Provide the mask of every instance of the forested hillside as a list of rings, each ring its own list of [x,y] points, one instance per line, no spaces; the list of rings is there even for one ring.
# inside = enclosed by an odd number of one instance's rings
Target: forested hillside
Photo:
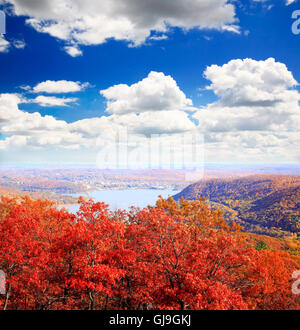
[[[241,178],[217,179],[205,180],[192,184],[173,197],[176,201],[183,197],[189,200],[193,200],[203,196],[213,208],[220,208],[225,212],[224,216],[229,221],[234,221],[244,226],[245,230],[256,233],[267,234],[272,236],[299,235],[300,231],[300,176],[266,175],[255,175]]]

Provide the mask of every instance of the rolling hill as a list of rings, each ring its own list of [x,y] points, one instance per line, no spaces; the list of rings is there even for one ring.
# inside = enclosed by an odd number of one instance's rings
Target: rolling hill
[[[203,180],[188,186],[178,194],[174,196],[174,200],[178,200],[182,197],[189,200],[197,199],[200,197],[205,197],[208,203],[214,208],[218,208],[224,211],[224,216],[228,222],[234,221],[243,226],[246,231],[261,234],[280,237],[288,235],[296,236],[300,236],[300,176],[270,175],[251,175],[251,176],[239,178],[215,179]]]

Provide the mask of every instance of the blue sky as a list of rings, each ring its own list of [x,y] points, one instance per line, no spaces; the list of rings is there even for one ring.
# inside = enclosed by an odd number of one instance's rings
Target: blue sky
[[[233,105],[224,104],[224,95],[220,97],[216,91],[220,87],[205,89],[216,77],[212,72],[209,76],[212,80],[205,78],[204,73],[207,67],[217,65],[220,69],[232,60],[243,60],[248,58],[258,62],[273,58],[275,62],[284,64],[295,80],[300,81],[299,53],[300,49],[300,35],[294,35],[291,30],[293,10],[300,9],[300,2],[296,1],[287,6],[286,0],[246,1],[238,1],[214,0],[216,7],[211,9],[214,14],[218,6],[230,5],[234,12],[232,18],[222,19],[222,12],[214,18],[210,21],[200,17],[197,22],[188,9],[185,18],[175,15],[166,26],[152,25],[153,15],[149,19],[150,23],[145,27],[140,22],[136,23],[129,13],[122,13],[123,17],[138,25],[138,32],[129,30],[127,34],[134,37],[120,37],[120,32],[104,42],[98,36],[103,33],[108,35],[114,35],[112,31],[106,32],[101,25],[93,23],[84,18],[85,29],[95,26],[95,36],[73,36],[58,35],[53,24],[46,34],[45,28],[53,18],[62,25],[59,28],[68,30],[72,24],[64,21],[63,17],[47,15],[47,0],[41,1],[46,5],[37,10],[38,5],[32,0],[20,1],[0,1],[7,14],[7,32],[4,38],[9,44],[4,45],[0,54],[1,67],[0,86],[0,93],[18,97],[15,101],[19,111],[32,114],[39,113],[42,118],[48,115],[59,121],[69,124],[86,119],[121,115],[113,108],[110,114],[107,110],[109,98],[98,92],[120,84],[133,85],[147,77],[151,71],[165,74],[159,81],[163,81],[169,75],[177,84],[178,89],[191,101],[195,111],[214,103],[214,111],[218,111],[220,98],[223,108],[229,108]],[[235,141],[232,147],[240,145],[236,162],[257,162],[263,162],[267,155],[272,155],[271,162],[280,162],[286,151],[286,162],[298,162],[299,158],[293,150],[298,146],[297,129],[291,127],[290,122],[285,126],[258,128],[240,128],[234,127],[218,130],[210,127],[202,117],[199,122],[195,121],[194,113],[184,108],[188,102],[183,100],[182,109],[176,109],[168,103],[167,108],[152,108],[148,112],[171,110],[178,111],[183,110],[194,125],[207,128],[200,130],[207,141],[214,139],[214,146],[210,145],[207,162],[229,162],[232,158],[232,152],[225,153],[225,149],[230,149],[230,138],[227,147],[216,142],[222,139],[211,134],[231,134],[231,138]],[[44,159],[53,160],[53,153],[60,154],[59,159],[64,163],[64,152],[63,145],[67,145],[68,158],[75,162],[79,161],[77,150],[85,150],[87,162],[93,162],[93,151],[83,143],[77,141],[73,146],[68,143],[29,143],[28,138],[36,128],[28,128],[26,133],[19,127],[19,132],[6,126],[1,132],[3,155],[3,162],[26,162],[29,155],[38,161]],[[64,81],[90,84],[79,92],[51,93],[45,91],[38,93],[33,91],[34,86],[46,81]],[[38,96],[71,99],[65,106],[43,105],[38,101],[33,102]],[[285,144],[274,147],[275,139],[281,139],[287,131],[293,136],[285,136]],[[297,84],[290,84],[286,78],[283,90],[298,89]],[[174,129],[163,133],[177,134],[182,129],[185,133],[188,128],[177,128],[175,124]],[[250,140],[256,140],[255,146],[248,142],[243,142],[247,133]],[[268,136],[269,141],[263,148],[261,144],[261,138]],[[141,41],[145,29],[149,29],[150,36]],[[269,112],[269,106],[265,109],[255,110],[255,115],[258,122],[257,111]],[[7,142],[9,138],[22,141],[22,144]],[[126,119],[122,117],[118,123],[125,125]],[[75,53],[67,52],[65,47],[71,47]],[[135,112],[124,109],[122,115]],[[85,133],[81,130],[71,134],[82,134],[81,139]],[[120,106],[129,103],[119,99]],[[36,19],[38,23],[29,22],[28,19]],[[163,40],[155,40],[154,36],[159,36]],[[74,11],[74,21],[79,13]],[[110,100],[117,100],[114,93]],[[207,0],[198,0],[200,5]],[[137,114],[147,112],[135,110]],[[259,135],[249,137],[254,132]],[[68,154],[74,149],[72,157]],[[245,157],[245,152],[249,153],[249,157]],[[235,89],[234,98],[238,97]],[[183,7],[186,1],[181,1]],[[238,142],[236,136],[242,139]],[[68,0],[62,2],[73,3]],[[293,116],[290,121],[295,121]],[[54,9],[54,15],[58,15]],[[295,115],[299,109],[295,109]]]

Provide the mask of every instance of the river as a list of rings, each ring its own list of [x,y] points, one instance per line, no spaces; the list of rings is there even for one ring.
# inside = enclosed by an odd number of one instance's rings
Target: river
[[[165,198],[172,196],[179,192],[175,190],[168,190],[146,189],[139,189],[135,190],[131,189],[132,190],[99,190],[93,191],[86,193],[82,193],[72,194],[71,196],[79,197],[80,196],[88,197],[92,199],[96,202],[104,202],[110,205],[111,210],[120,209],[127,209],[131,206],[134,206],[142,208],[150,205],[154,205],[157,200],[159,195]],[[69,211],[73,213],[77,212],[79,208],[78,204],[73,204],[63,206]]]

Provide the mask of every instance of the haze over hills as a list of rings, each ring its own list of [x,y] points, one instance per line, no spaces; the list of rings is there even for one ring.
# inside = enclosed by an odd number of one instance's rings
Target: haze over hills
[[[195,179],[193,175],[186,176],[187,173],[193,173],[193,170],[175,169],[117,169],[113,170],[105,169],[89,166],[49,166],[33,165],[27,166],[0,166],[0,187],[11,188],[29,192],[53,192],[58,194],[83,192],[91,190],[124,189],[142,189],[146,188],[163,189],[161,188],[180,190],[200,179]],[[209,178],[239,177],[246,176],[253,174],[287,174],[291,175],[300,174],[299,166],[294,165],[214,165],[207,164],[200,171],[200,177]]]
[[[278,236],[291,235],[298,236],[300,232],[300,175],[291,176],[283,175],[252,175],[247,177],[235,178],[228,178],[206,179],[202,180],[187,187],[178,194],[174,196],[174,200],[178,200],[182,197],[189,200],[197,199],[204,196],[213,208],[219,208],[223,210],[226,220],[235,222],[243,226],[246,231],[274,236]]]
[[[78,198],[68,195],[73,194],[99,190],[157,189],[180,190],[187,187],[174,197],[178,200],[181,197],[192,200],[204,196],[213,208],[218,208],[224,211],[224,215],[227,221],[234,221],[243,226],[246,231],[278,237],[289,235],[296,236],[300,234],[299,223],[300,183],[299,166],[266,166],[260,165],[254,166],[228,165],[220,166],[206,166],[203,172],[204,179],[196,183],[186,180],[186,171],[161,169],[155,170],[104,170],[86,167],[0,167],[0,195],[11,196],[21,196],[28,195],[34,199],[48,199],[56,202],[60,205],[76,204]]]

